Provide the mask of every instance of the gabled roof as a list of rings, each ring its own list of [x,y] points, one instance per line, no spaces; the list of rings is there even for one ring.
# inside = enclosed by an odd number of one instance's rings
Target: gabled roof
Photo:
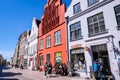
[[[39,28],[39,25],[41,21],[36,19],[36,23],[38,28]]]

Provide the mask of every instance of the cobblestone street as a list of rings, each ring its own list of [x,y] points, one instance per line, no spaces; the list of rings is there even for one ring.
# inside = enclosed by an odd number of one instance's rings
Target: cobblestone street
[[[0,80],[86,80],[84,79],[79,77],[75,77],[61,76],[56,75],[52,74],[52,77],[45,78],[44,75],[44,73],[42,72],[37,71],[33,71],[26,69],[12,68],[11,68],[7,66],[3,66],[5,67],[1,67],[0,70]]]

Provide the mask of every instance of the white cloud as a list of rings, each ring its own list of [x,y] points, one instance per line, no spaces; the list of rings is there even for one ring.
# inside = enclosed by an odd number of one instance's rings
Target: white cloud
[[[1,53],[5,60],[6,58],[8,62],[9,60],[10,62],[11,57],[13,57],[14,51],[11,50],[11,51],[4,50],[6,51],[2,50],[4,51],[0,50],[0,55]]]

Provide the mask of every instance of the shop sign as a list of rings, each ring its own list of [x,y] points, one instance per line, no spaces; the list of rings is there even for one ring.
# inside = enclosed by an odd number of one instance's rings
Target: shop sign
[[[83,53],[84,53],[84,49],[82,48],[78,48],[80,49],[75,49],[71,50],[71,54]]]
[[[58,53],[56,53],[56,62],[62,62],[62,53],[60,52]]]
[[[82,46],[82,44],[74,44],[76,45],[73,45],[72,44],[71,49],[78,48]]]

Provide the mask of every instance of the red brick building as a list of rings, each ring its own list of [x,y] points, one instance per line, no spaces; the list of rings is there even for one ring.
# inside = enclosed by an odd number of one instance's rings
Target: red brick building
[[[46,62],[51,62],[53,66],[56,62],[60,62],[67,63],[68,59],[67,55],[66,38],[66,31],[65,14],[66,8],[65,4],[62,3],[62,0],[48,0],[48,1],[44,8],[44,13],[41,19],[41,22],[39,26],[38,41],[38,53],[37,64],[40,68],[42,71],[45,63]]]

